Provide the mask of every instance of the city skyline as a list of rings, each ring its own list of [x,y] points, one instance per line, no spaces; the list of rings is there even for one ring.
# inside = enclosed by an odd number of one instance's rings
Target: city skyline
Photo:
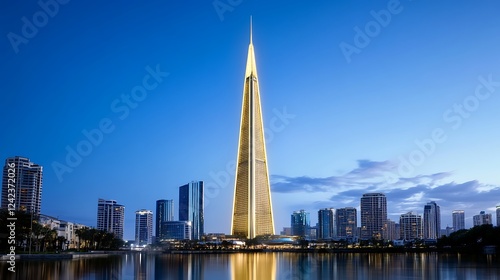
[[[248,18],[253,15],[254,40],[261,78],[262,104],[276,232],[289,225],[289,214],[299,208],[315,214],[318,209],[354,207],[359,211],[359,199],[364,193],[379,192],[386,194],[388,218],[397,222],[401,214],[413,211],[422,214],[424,204],[434,200],[441,207],[441,227],[453,224],[451,212],[456,209],[465,210],[465,228],[473,226],[473,216],[483,211],[493,214],[500,203],[500,180],[497,169],[500,151],[497,147],[500,98],[499,18],[495,16],[500,4],[494,1],[466,2],[386,1],[342,2],[308,4],[261,0],[241,3],[222,13],[210,3],[192,5],[188,3],[93,3],[67,2],[49,15],[45,24],[34,23],[33,16],[45,11],[38,3],[8,2],[0,12],[3,33],[0,48],[5,57],[0,67],[5,76],[0,88],[5,100],[0,105],[0,123],[4,131],[0,159],[20,155],[43,167],[43,200],[41,213],[88,225],[95,225],[97,197],[115,200],[126,206],[124,238],[134,238],[134,209],[155,209],[155,200],[176,198],[179,185],[192,180],[204,180],[206,189],[205,214],[206,232],[230,232],[231,215],[241,100],[241,78],[244,73],[248,36]]]

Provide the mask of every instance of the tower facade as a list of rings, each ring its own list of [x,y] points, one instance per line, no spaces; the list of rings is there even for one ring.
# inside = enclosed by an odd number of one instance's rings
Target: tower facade
[[[452,215],[453,223],[453,227],[455,231],[465,229],[465,215],[464,210],[453,210]]]
[[[368,240],[373,238],[377,240],[383,239],[384,235],[385,226],[387,218],[387,203],[386,196],[381,193],[368,193],[363,195],[360,202],[361,218],[361,240]]]
[[[421,222],[422,220],[421,216],[413,212],[409,212],[400,216],[400,238],[407,241],[419,239],[423,238],[422,231],[422,226]]]
[[[153,221],[153,212],[149,210],[138,210],[136,212],[135,235],[135,239],[136,245],[146,245],[152,243]]]
[[[304,237],[308,237],[309,235],[310,223],[310,214],[304,210],[299,210],[301,211],[294,211],[291,216],[291,227],[292,235]]]
[[[500,227],[500,205],[497,205],[496,208],[496,223],[497,225],[495,226]]]
[[[424,206],[424,210],[423,237],[424,239],[428,239],[437,240],[440,236],[441,225],[440,222],[440,208],[433,200]]]
[[[191,235],[191,240],[200,240],[204,233],[204,197],[203,193],[204,189],[204,185],[203,181],[194,181],[179,187],[179,221],[191,221],[192,228]]]
[[[2,190],[1,199],[1,208],[15,210],[25,211],[34,215],[39,215],[41,209],[42,179],[43,170],[42,166],[33,163],[27,158],[17,156],[15,157],[7,158],[3,170]],[[12,196],[12,190],[15,190],[15,197]]]
[[[486,212],[481,210],[479,215],[474,215],[473,218],[473,224],[474,226],[478,226],[490,224],[494,224],[492,222],[492,215],[488,213],[484,213]]]
[[[165,222],[170,221],[174,221],[174,204],[173,200],[167,200],[163,199],[161,200],[157,200],[156,203],[156,226],[155,235],[158,241],[162,231],[162,223]]]
[[[248,238],[254,238],[259,235],[274,234],[274,226],[270,188],[264,132],[258,78],[252,38],[252,31],[250,31],[250,38],[244,84],[242,108],[240,129],[236,173],[231,230],[232,234]]]
[[[337,237],[337,229],[335,215],[336,210],[333,208],[326,208],[324,209],[320,209],[318,212],[318,227],[317,238],[320,239],[331,239],[335,237]]]
[[[114,200],[98,199],[97,224],[97,229],[106,231],[114,234],[116,238],[123,239],[124,219],[124,206],[119,204]]]
[[[357,212],[356,208],[351,207],[342,208],[336,209],[336,218],[337,237],[345,239],[349,237],[353,237],[356,236],[357,224]]]

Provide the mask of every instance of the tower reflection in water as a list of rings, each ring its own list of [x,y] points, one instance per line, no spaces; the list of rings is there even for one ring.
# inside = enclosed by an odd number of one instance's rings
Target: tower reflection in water
[[[232,279],[240,279],[259,280],[263,279],[276,280],[276,258],[277,254],[271,253],[237,253],[235,254],[231,254],[230,257],[231,275]]]

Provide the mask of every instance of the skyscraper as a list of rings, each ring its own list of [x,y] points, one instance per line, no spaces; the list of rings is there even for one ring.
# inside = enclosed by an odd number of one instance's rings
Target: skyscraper
[[[500,227],[500,205],[496,206],[496,221],[497,227]]]
[[[486,212],[481,210],[479,215],[474,215],[473,218],[473,224],[474,226],[478,226],[490,224],[494,224],[492,222],[492,215],[488,213],[489,214],[484,213]]]
[[[423,226],[423,238],[426,239],[436,240],[440,237],[441,233],[440,214],[440,208],[433,200],[424,206],[424,212],[423,217],[424,215]]]
[[[174,204],[173,200],[167,200],[163,199],[161,200],[157,200],[156,203],[156,227],[155,234],[156,238],[159,238],[161,234],[162,230],[162,223],[168,221],[174,221]]]
[[[200,240],[204,233],[204,195],[203,197],[204,186],[203,181],[194,181],[179,187],[179,221],[191,221],[192,226],[191,235],[192,233],[191,239],[196,240]]]
[[[368,193],[363,195],[360,202],[361,214],[361,240],[368,240],[373,238],[377,240],[383,239],[384,233],[384,228],[386,223],[387,217],[387,203],[385,195],[381,193]]]
[[[308,234],[310,226],[310,214],[304,210],[299,210],[301,211],[294,211],[292,215],[291,216],[291,223],[292,235],[305,237],[309,235]]]
[[[135,230],[135,241],[136,245],[146,245],[152,243],[153,221],[153,212],[150,210],[146,210],[142,209],[135,212],[136,213]]]
[[[422,238],[422,220],[421,216],[417,214],[412,212],[408,212],[407,214],[402,214],[400,217],[400,238],[407,241],[411,240],[420,239]]]
[[[17,156],[6,159],[3,171],[1,203],[1,207],[5,209],[21,210],[26,211],[35,215],[39,215],[41,210],[42,185],[43,167],[32,162],[27,158]],[[9,192],[9,188],[15,190],[15,197],[12,196],[12,191]]]
[[[335,237],[336,237],[337,231],[335,216],[335,209],[333,208],[326,208],[318,211],[318,233],[317,235],[318,239],[331,239]]]
[[[396,222],[389,219],[387,219],[386,224],[385,230],[385,234],[384,239],[387,240],[398,240],[400,235],[400,230],[396,230],[397,226]]]
[[[465,217],[464,210],[454,210],[452,211],[453,227],[455,231],[465,229]]]
[[[232,219],[231,230],[232,234],[249,238],[253,238],[260,235],[274,234],[274,227],[271,197],[263,123],[258,78],[252,38],[252,32],[250,29],[250,38],[244,84],[240,131],[238,150]]]
[[[162,231],[159,236],[160,241],[163,240],[167,240],[171,239],[176,240],[191,240],[192,233],[191,235],[192,226],[191,221],[166,221],[168,222],[163,222],[161,227]]]
[[[351,207],[342,208],[336,209],[337,237],[343,239],[356,236],[357,226],[357,212],[356,208]]]
[[[110,200],[98,199],[97,224],[97,229],[106,231],[114,234],[116,238],[123,239],[124,217],[124,206],[119,204],[114,200]]]

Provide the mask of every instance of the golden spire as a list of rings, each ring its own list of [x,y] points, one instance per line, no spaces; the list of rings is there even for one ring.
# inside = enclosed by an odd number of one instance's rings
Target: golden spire
[[[256,63],[252,39],[252,19],[250,19],[250,39],[244,84],[242,108],[235,183],[233,211],[231,229],[232,235],[243,236],[249,238],[254,238],[260,235],[274,234],[274,226],[269,178],[261,103]]]
[[[252,45],[253,44],[252,39],[252,16],[250,16],[250,44]]]
[[[252,73],[254,77],[257,77],[257,70],[256,66],[254,50],[253,45],[252,26],[252,17],[250,17],[250,40],[246,67],[245,78],[249,77]]]

